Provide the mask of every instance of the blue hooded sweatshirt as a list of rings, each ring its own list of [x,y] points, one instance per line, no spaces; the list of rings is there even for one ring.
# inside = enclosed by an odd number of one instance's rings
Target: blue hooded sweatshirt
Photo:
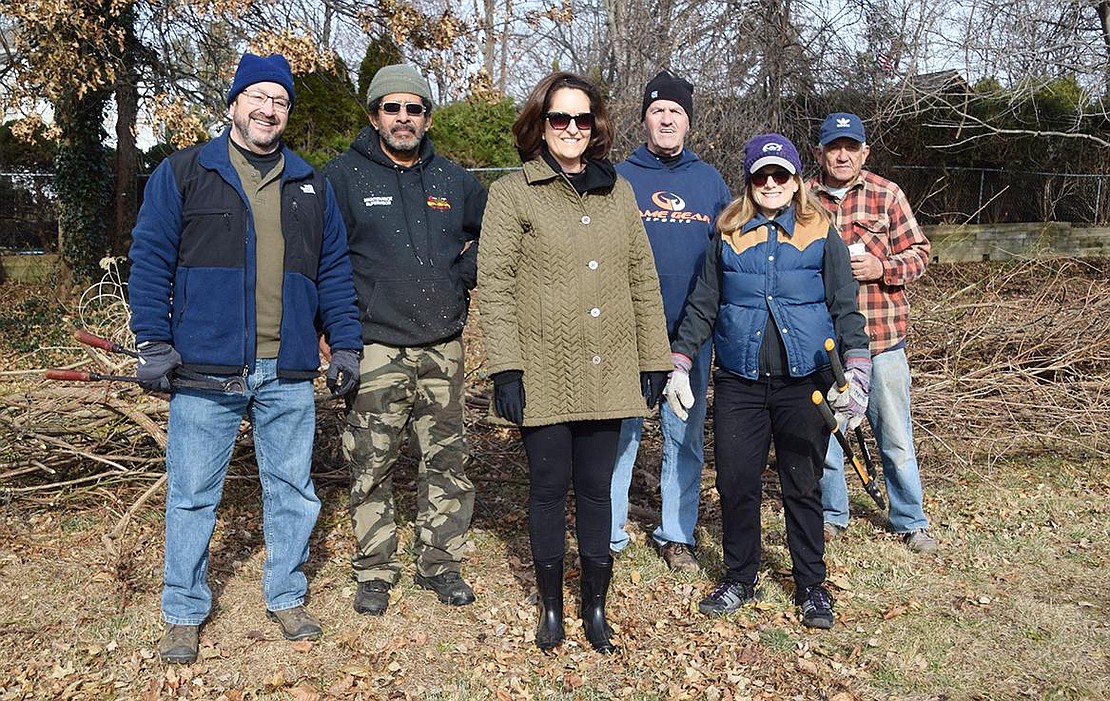
[[[617,171],[631,183],[650,242],[658,273],[670,341],[674,340],[686,300],[702,268],[706,250],[713,236],[716,217],[731,200],[730,192],[719,172],[685,148],[673,162],[667,163],[641,145],[624,161],[616,165]]]

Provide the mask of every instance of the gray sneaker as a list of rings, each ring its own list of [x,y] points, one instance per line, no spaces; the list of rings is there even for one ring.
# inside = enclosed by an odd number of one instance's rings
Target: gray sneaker
[[[903,539],[908,548],[917,553],[930,553],[935,552],[938,548],[938,541],[925,529],[920,529],[903,534]]]
[[[176,664],[185,664],[192,663],[197,659],[199,643],[199,625],[188,625],[166,624],[165,631],[159,642],[158,650],[160,659],[165,663]]]
[[[303,605],[278,611],[268,611],[268,617],[273,621],[277,622],[285,639],[294,641],[318,639],[322,634],[322,629],[319,621],[306,610]]]
[[[801,599],[796,602],[801,608],[803,625],[807,627],[825,629],[831,629],[835,618],[833,608],[835,600],[823,585],[817,585],[806,589],[801,595]]]
[[[735,612],[745,604],[757,598],[754,585],[723,579],[707,597],[700,601],[698,607],[700,612],[710,617],[715,617]]]

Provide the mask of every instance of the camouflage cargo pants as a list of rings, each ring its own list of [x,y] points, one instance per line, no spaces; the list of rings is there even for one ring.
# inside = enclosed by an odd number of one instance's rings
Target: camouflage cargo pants
[[[464,357],[461,339],[433,346],[400,348],[377,344],[365,345],[358,393],[349,412],[342,442],[343,452],[351,470],[350,511],[356,548],[352,561],[357,581],[380,579],[396,584],[401,568],[396,556],[397,543],[392,478],[403,439],[415,440],[420,454],[417,481],[417,511],[415,527],[418,573],[428,577],[458,570],[473,510],[475,488],[464,472],[468,460],[464,432]]]

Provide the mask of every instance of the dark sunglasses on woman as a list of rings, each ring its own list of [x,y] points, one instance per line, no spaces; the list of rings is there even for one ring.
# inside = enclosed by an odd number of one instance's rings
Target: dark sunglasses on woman
[[[582,131],[588,131],[592,130],[595,124],[595,118],[593,113],[587,112],[573,115],[562,112],[547,112],[545,116],[552,128],[556,130],[563,130],[568,128],[572,120],[576,123],[578,129]]]
[[[776,184],[780,185],[784,185],[793,177],[787,170],[778,170],[771,172],[758,172],[750,176],[750,182],[756,187],[761,187],[765,185],[769,179],[773,179]]]

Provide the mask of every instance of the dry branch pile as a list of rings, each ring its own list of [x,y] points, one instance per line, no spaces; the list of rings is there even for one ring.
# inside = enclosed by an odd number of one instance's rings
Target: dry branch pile
[[[1079,457],[1110,455],[1106,429],[1110,418],[1110,260],[1063,260],[1031,261],[1015,264],[937,265],[913,288],[915,315],[909,349],[914,380],[913,400],[916,438],[925,450],[933,450],[939,463],[947,457],[966,469],[1001,458],[1052,451]]]
[[[913,372],[916,439],[938,473],[983,469],[997,459],[1052,450],[1075,456],[1110,456],[1105,427],[1110,424],[1110,261],[1049,260],[1017,263],[934,266],[912,289],[915,312],[909,350]],[[161,476],[167,402],[123,383],[71,385],[38,381],[38,372],[0,377],[0,488],[4,499],[50,498],[63,489],[104,487],[121,481],[156,482]],[[522,459],[519,454],[481,455],[504,441],[504,432],[484,424],[485,385],[472,374],[468,408],[476,471],[497,461]],[[336,443],[340,420],[336,401],[319,392],[318,477],[340,479],[343,475]],[[128,374],[130,360],[85,348],[71,366],[111,374]],[[244,431],[231,474],[250,474],[250,434]]]

